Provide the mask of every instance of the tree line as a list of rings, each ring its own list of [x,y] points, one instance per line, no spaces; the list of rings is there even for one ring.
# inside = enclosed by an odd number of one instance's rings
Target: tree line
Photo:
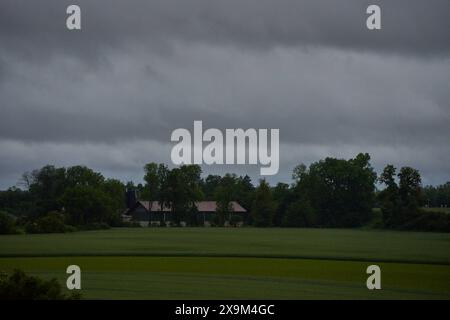
[[[24,174],[22,178],[22,188],[13,187],[0,193],[0,233],[9,233],[21,230],[28,232],[63,232],[81,229],[133,226],[122,221],[121,216],[126,207],[125,190],[136,190],[142,200],[157,201],[171,209],[175,225],[183,221],[192,226],[198,225],[195,202],[202,200],[215,200],[218,205],[215,224],[221,226],[231,214],[231,200],[239,203],[250,213],[244,216],[245,224],[260,227],[289,227],[350,228],[368,226],[379,228],[450,232],[450,215],[445,212],[425,210],[426,206],[447,207],[450,182],[440,186],[423,188],[419,171],[408,166],[398,169],[388,164],[379,177],[371,165],[369,154],[359,154],[354,158],[346,160],[328,157],[307,166],[302,164],[293,169],[292,184],[281,183],[271,186],[263,178],[255,186],[248,175],[238,176],[234,174],[210,175],[203,178],[200,165],[184,165],[171,169],[164,164],[149,163],[144,166],[143,183],[137,184],[130,182],[125,184],[115,179],[106,179],[102,174],[83,166],[64,167],[58,168],[50,165]]]
[[[450,208],[450,182],[441,185],[435,186],[427,186],[423,189],[424,199],[424,205],[428,207],[445,207]]]
[[[125,185],[117,179],[106,179],[103,175],[84,166],[74,166],[67,168],[48,165],[40,169],[24,173],[21,180],[22,188],[13,187],[0,193],[0,233],[14,233],[19,229],[28,233],[41,233],[74,231],[80,229],[94,229],[107,228],[111,226],[118,226],[122,225],[120,213],[125,207],[124,201]],[[19,228],[13,228],[14,224]]]

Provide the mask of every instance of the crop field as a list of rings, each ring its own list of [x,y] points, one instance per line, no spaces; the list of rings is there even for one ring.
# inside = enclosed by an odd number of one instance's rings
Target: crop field
[[[321,299],[450,299],[450,234],[359,230],[315,229],[200,228],[137,228],[133,229],[118,229],[60,234],[0,236],[0,271],[10,271],[15,268],[46,278],[56,277],[64,286],[66,277],[65,268],[71,264],[79,265],[82,271],[82,297],[88,299]],[[381,268],[382,290],[369,291],[366,287],[366,267],[371,264],[378,264]]]

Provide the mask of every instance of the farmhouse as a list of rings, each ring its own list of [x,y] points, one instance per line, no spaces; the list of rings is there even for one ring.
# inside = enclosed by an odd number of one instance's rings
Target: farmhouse
[[[139,222],[142,226],[153,225],[170,225],[172,218],[172,212],[169,206],[162,207],[158,201],[136,201],[123,215],[124,220]],[[216,201],[201,201],[194,203],[197,210],[197,221],[207,226],[211,225],[211,223],[217,211],[217,205]],[[232,215],[239,215],[243,218],[247,211],[236,201],[232,201],[230,204],[231,211],[225,219],[226,219],[225,225],[228,225]],[[186,223],[182,221],[182,226]]]

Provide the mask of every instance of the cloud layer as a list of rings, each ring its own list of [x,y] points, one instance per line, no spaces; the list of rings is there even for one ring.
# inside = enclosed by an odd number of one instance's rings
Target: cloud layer
[[[351,157],[360,152],[370,152],[377,170],[387,163],[415,166],[422,171],[425,183],[440,183],[450,179],[450,40],[450,1],[370,1],[382,7],[382,30],[373,32],[365,28],[367,1],[309,1],[280,0],[106,1],[77,1],[82,10],[82,32],[70,32],[65,29],[65,9],[69,1],[44,1],[34,2],[5,0],[0,5],[0,187],[4,188],[16,183],[22,172],[50,163],[58,165],[85,164],[124,180],[141,178],[143,164],[152,161],[170,162],[170,133],[178,127],[191,128],[194,120],[203,120],[205,127],[228,128],[280,128],[280,172],[272,181],[289,180],[291,170],[297,163],[314,161],[326,156]],[[258,179],[257,168],[245,167],[204,167],[205,172],[219,173],[227,170],[249,174]]]

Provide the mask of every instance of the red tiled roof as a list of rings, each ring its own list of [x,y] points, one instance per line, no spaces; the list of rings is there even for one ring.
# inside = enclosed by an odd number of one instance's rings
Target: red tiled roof
[[[171,212],[170,207],[166,206],[161,211],[161,207],[158,201],[151,201],[153,202],[145,201],[137,201],[147,210],[153,212]],[[195,203],[199,212],[216,212],[217,208],[217,201],[201,201]],[[245,213],[246,211],[240,204],[235,201],[231,201],[232,212]]]
[[[196,203],[197,209],[200,212],[216,212],[217,208],[217,202],[215,201],[201,201]],[[246,211],[240,204],[235,201],[231,201],[231,207],[233,212],[240,212],[245,213]]]

